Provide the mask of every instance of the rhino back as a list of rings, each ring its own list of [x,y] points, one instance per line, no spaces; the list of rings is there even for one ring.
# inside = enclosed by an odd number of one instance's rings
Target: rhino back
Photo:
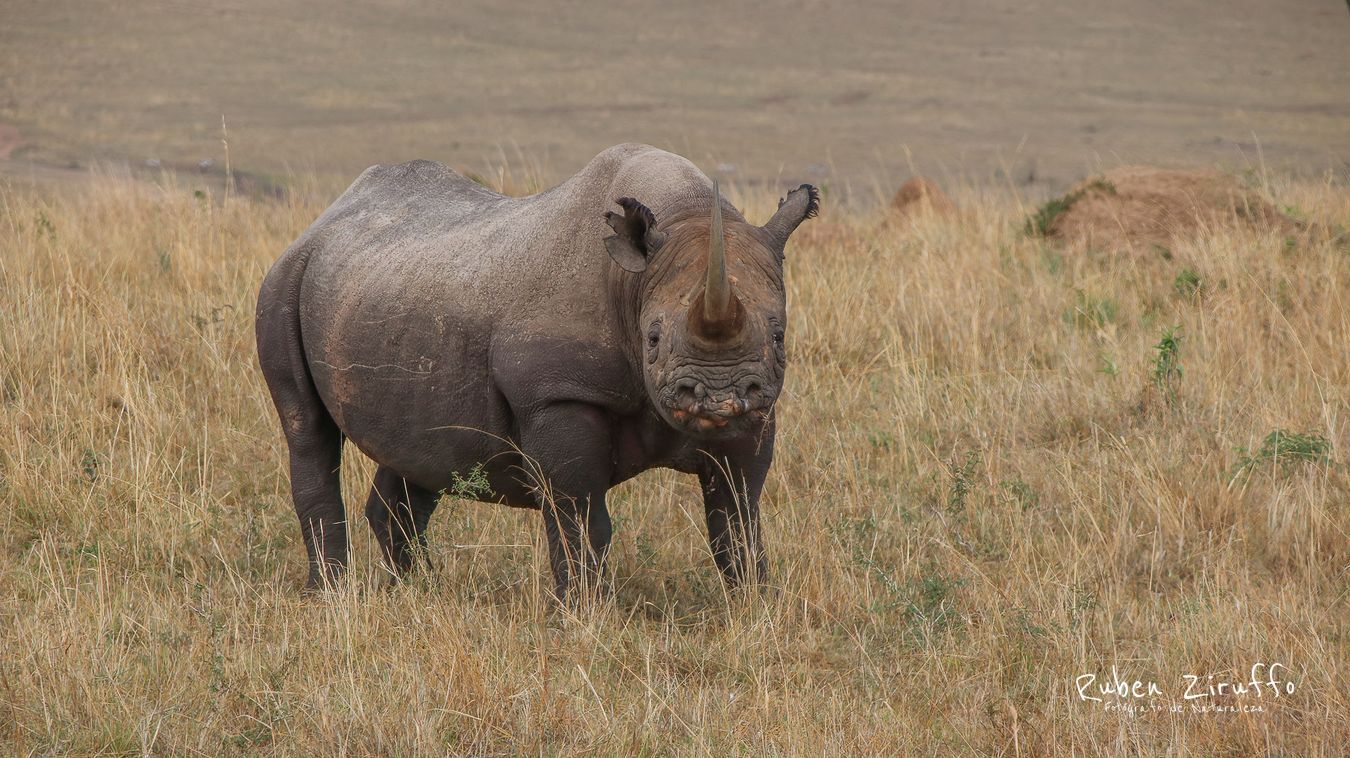
[[[369,168],[313,225],[298,244],[317,245],[306,270],[302,307],[307,328],[326,318],[341,321],[358,304],[370,301],[468,311],[475,317],[520,326],[534,322],[567,329],[574,323],[592,334],[605,317],[596,308],[604,298],[610,263],[601,240],[611,233],[602,218],[621,194],[639,197],[659,214],[709,194],[709,181],[686,159],[643,145],[621,145],[601,153],[581,172],[551,190],[523,198],[508,198],[485,188],[441,164],[425,161]]]

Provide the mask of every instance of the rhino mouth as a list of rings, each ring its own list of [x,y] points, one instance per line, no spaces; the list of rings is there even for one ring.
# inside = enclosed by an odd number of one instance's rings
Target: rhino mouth
[[[776,399],[777,389],[759,372],[743,370],[720,376],[714,376],[684,368],[668,379],[654,398],[667,421],[676,429],[698,436],[722,436],[743,432],[763,425]]]
[[[703,435],[713,435],[737,433],[763,424],[767,420],[771,403],[753,402],[741,399],[733,398],[714,404],[706,403],[690,403],[683,406],[668,406],[670,416],[678,427],[690,432]]]

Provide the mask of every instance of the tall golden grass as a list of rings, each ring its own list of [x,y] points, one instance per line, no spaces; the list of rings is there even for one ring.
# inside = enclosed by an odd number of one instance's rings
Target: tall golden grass
[[[327,203],[317,191],[285,200],[200,197],[174,186],[105,179],[79,190],[0,189],[0,736],[3,753],[138,754],[708,753],[777,754],[1339,753],[1350,731],[1346,689],[1350,418],[1350,250],[1327,233],[1294,239],[1238,228],[1208,228],[1152,255],[1053,248],[1021,232],[1028,207],[1008,191],[969,189],[957,195],[964,214],[901,227],[831,209],[788,250],[790,376],[781,406],[780,452],[764,497],[772,582],[762,594],[726,594],[708,556],[696,483],[656,471],[616,490],[611,601],[579,615],[552,608],[536,514],[446,500],[429,533],[434,572],[384,592],[369,530],[355,529],[353,580],[332,596],[301,598],[304,559],[286,485],[284,442],[256,365],[252,333],[253,300],[266,267]],[[1183,696],[1186,674],[1245,682],[1254,663],[1282,662],[1294,693],[1199,698],[1239,712],[1194,712]],[[1321,227],[1350,224],[1350,191],[1341,186],[1275,180],[1271,194]],[[1080,674],[1111,682],[1113,667],[1121,680],[1155,681],[1164,694],[1138,699],[1081,700]],[[349,511],[355,520],[373,468],[352,451],[344,465]],[[1157,371],[1161,334],[1176,325],[1180,372]],[[748,190],[736,198],[752,218],[766,218],[776,197]],[[1112,703],[1161,708],[1130,714]]]

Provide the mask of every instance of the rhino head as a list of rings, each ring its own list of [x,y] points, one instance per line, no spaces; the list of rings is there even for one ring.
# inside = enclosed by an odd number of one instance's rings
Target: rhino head
[[[783,276],[785,242],[801,222],[816,215],[820,196],[814,187],[804,184],[786,196],[773,216],[763,227],[750,224],[735,213],[725,220],[718,186],[714,181],[711,210],[657,221],[651,210],[634,198],[620,198],[623,213],[606,213],[606,219],[615,234],[604,240],[611,256],[624,270],[641,274],[634,354],[640,357],[646,389],[660,415],[675,429],[701,437],[732,436],[763,427],[782,388],[785,365],[786,302]]]

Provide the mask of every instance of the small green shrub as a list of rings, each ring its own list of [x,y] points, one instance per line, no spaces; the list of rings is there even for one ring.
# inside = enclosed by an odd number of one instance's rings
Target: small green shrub
[[[463,476],[458,472],[453,473],[451,486],[439,494],[466,500],[477,500],[489,496],[492,490],[486,474],[481,463],[473,465]]]
[[[1107,376],[1114,378],[1119,375],[1119,368],[1114,358],[1103,351],[1099,355],[1100,367],[1100,371]]]
[[[1023,512],[1035,509],[1039,504],[1040,498],[1036,490],[1029,484],[1019,478],[1004,480],[1002,484],[1004,488]]]
[[[1292,432],[1282,429],[1275,429],[1264,438],[1259,448],[1253,452],[1244,448],[1234,471],[1233,479],[1259,467],[1266,467],[1286,469],[1299,464],[1310,463],[1317,465],[1325,465],[1331,463],[1331,443],[1327,438],[1317,434]]]
[[[1188,298],[1194,296],[1200,292],[1203,286],[1203,282],[1198,273],[1191,269],[1187,268],[1179,272],[1173,282],[1173,288],[1176,294],[1184,298]]]
[[[1177,385],[1184,374],[1179,355],[1182,338],[1179,333],[1180,325],[1165,329],[1158,344],[1153,347],[1157,351],[1152,374],[1152,380],[1155,387],[1161,392],[1169,407],[1175,405],[1178,395]]]
[[[93,482],[98,478],[101,466],[101,457],[96,451],[91,448],[85,448],[82,453],[81,460],[81,469],[86,480]]]
[[[1024,228],[1025,234],[1030,237],[1048,237],[1055,220],[1085,196],[1089,191],[1098,190],[1111,195],[1117,194],[1115,186],[1104,179],[1099,178],[1080,189],[1049,200],[1038,209],[1036,213],[1026,220]]]
[[[974,487],[976,470],[980,461],[979,453],[970,450],[960,464],[953,462],[950,475],[951,480],[947,498],[947,512],[954,515],[964,510],[967,498]]]
[[[1064,316],[1065,321],[1079,328],[1098,329],[1116,320],[1118,313],[1118,306],[1115,300],[1108,298],[1100,298],[1081,290],[1075,290],[1075,302],[1071,309],[1067,311]]]
[[[39,211],[37,215],[36,224],[38,232],[47,237],[48,241],[52,243],[56,243],[56,229],[54,224],[44,211]]]

